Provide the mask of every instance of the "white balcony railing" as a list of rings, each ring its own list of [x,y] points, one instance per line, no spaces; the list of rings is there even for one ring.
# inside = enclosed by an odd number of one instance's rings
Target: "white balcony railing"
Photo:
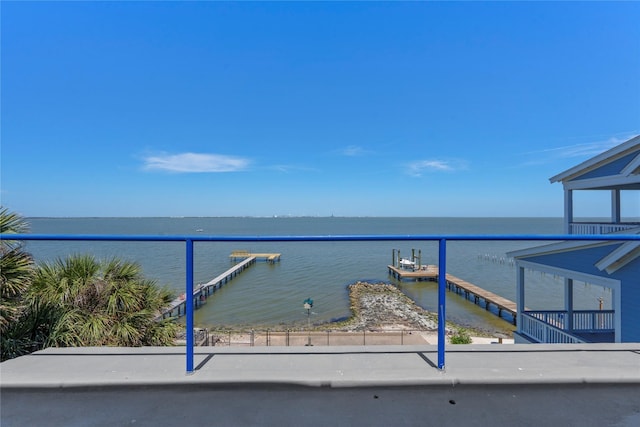
[[[573,312],[573,320],[572,331],[581,332],[613,332],[615,328],[614,321],[614,310],[577,310]],[[543,322],[560,329],[565,330],[569,329],[568,320],[568,313],[565,311],[527,311],[523,313]]]
[[[611,333],[615,332],[614,319],[615,312],[612,310],[582,310],[573,312],[573,327],[569,331],[568,318],[568,313],[565,311],[527,311],[523,313],[521,323],[520,332],[542,343],[572,343],[587,342],[574,334],[589,333],[594,333],[598,334]]]
[[[531,338],[540,343],[584,343],[585,341],[560,329],[529,315],[523,313],[520,318],[521,320],[521,324],[519,328],[519,332]]]
[[[628,230],[640,227],[640,223],[589,223],[575,222],[570,224],[570,234],[590,235],[595,234],[605,234]]]

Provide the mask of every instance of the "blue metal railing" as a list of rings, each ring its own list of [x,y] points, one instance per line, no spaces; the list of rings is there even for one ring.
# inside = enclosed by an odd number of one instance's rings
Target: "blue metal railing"
[[[188,296],[193,295],[194,242],[298,242],[365,241],[439,241],[439,258],[438,263],[440,272],[446,272],[446,241],[560,241],[564,240],[581,241],[640,241],[640,235],[473,235],[345,235],[323,236],[316,235],[294,236],[209,236],[170,235],[166,236],[150,235],[55,235],[33,234],[0,234],[0,240],[65,241],[117,241],[140,242],[186,242],[186,288],[184,293]],[[446,288],[446,274],[438,274],[438,369],[444,369],[445,365]],[[194,373],[194,309],[193,304],[186,304],[186,373]]]

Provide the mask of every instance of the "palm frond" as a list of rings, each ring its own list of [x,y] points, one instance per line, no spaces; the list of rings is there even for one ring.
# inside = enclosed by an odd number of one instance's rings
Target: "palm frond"
[[[184,326],[171,319],[168,319],[148,325],[150,326],[145,330],[145,335],[144,340],[146,345],[157,346],[164,346],[175,345],[176,337],[180,332],[184,330]]]
[[[111,321],[107,315],[93,313],[89,314],[84,312],[83,320],[77,325],[77,331],[79,338],[83,346],[98,346],[106,344],[109,339],[109,334],[111,327]]]
[[[23,313],[25,306],[25,295],[31,285],[34,273],[34,263],[31,255],[22,250],[22,243],[8,240],[2,240],[0,247],[0,334],[4,335],[12,322],[16,322]],[[23,232],[27,230],[26,223],[19,215],[11,213],[3,207],[0,211],[0,232],[9,234]],[[22,342],[17,338],[10,342]]]
[[[141,339],[142,335],[139,329],[132,324],[126,321],[121,321],[113,324],[111,331],[112,340],[114,345],[135,346],[140,346],[143,344]]]
[[[16,234],[28,232],[28,226],[23,217],[16,213],[11,212],[6,208],[0,206],[0,233],[5,234]],[[22,242],[11,240],[3,240],[0,243],[0,247],[2,251],[14,249],[22,246]]]
[[[34,263],[30,254],[24,252],[16,248],[5,252],[0,258],[0,296],[3,298],[12,298],[22,293],[28,288],[34,273]]]
[[[103,272],[105,280],[122,282],[135,281],[141,279],[141,269],[140,265],[134,262],[121,260],[113,258],[103,264]]]
[[[78,329],[80,328],[84,317],[78,310],[70,309],[70,310],[62,312],[56,320],[51,329],[51,332],[45,344],[46,346],[61,347],[66,347],[83,346]]]

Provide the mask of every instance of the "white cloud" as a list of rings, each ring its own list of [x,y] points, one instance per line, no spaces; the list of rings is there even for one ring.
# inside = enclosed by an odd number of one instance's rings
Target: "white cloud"
[[[607,141],[587,143],[579,144],[548,149],[527,153],[528,154],[548,153],[555,158],[593,157],[623,142],[616,139],[612,139]]]
[[[317,171],[317,169],[312,168],[304,166],[296,165],[279,164],[277,165],[270,166],[266,169],[268,169],[283,173],[287,173],[301,171],[306,171],[304,172],[313,171]]]
[[[192,153],[166,154],[144,157],[144,170],[156,170],[183,173],[212,173],[240,171],[246,169],[250,162],[246,159],[238,157],[214,154]]]
[[[520,166],[528,166],[545,164],[564,159],[570,159],[574,158],[581,159],[587,159],[593,157],[622,143],[635,136],[619,138],[620,137],[612,137],[606,140],[577,144],[547,149],[532,151],[523,153],[524,156],[531,156],[531,158]]]
[[[365,154],[367,152],[362,147],[358,146],[351,145],[341,150],[341,154],[342,154],[346,156],[357,156]]]
[[[452,172],[457,170],[464,169],[464,162],[458,161],[455,162],[443,160],[420,160],[408,164],[408,173],[412,176],[418,177],[422,176],[422,173],[429,172]]]

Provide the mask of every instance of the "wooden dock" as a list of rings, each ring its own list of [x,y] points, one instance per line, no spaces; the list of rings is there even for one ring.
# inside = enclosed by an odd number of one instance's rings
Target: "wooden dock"
[[[392,265],[388,265],[389,273],[395,277],[400,280],[406,279],[423,280],[437,280],[439,272],[438,266],[432,265],[423,265],[418,268],[414,269],[406,269],[400,268]]]
[[[484,308],[489,311],[492,305],[496,307],[498,312],[498,316],[502,317],[503,312],[508,313],[512,317],[514,325],[516,324],[517,307],[516,303],[484,289],[470,283],[450,274],[445,275],[447,289],[460,295],[464,295],[467,300],[471,300],[478,305],[484,304]],[[403,269],[392,265],[388,265],[389,274],[400,280],[408,279],[437,281],[439,274],[438,266],[432,265],[422,266],[418,269]]]
[[[234,261],[240,259],[245,259],[251,257],[264,260],[268,262],[273,263],[280,261],[281,253],[250,253],[249,251],[239,250],[231,252],[230,259]]]
[[[235,251],[230,255],[231,261],[242,260],[226,271],[206,283],[197,285],[194,289],[192,299],[194,306],[196,309],[203,305],[208,297],[221,287],[247,268],[255,263],[257,259],[264,259],[265,261],[273,263],[280,260],[281,254],[252,254],[246,251]],[[170,305],[158,316],[158,319],[162,319],[175,316],[180,317],[186,314],[186,305],[187,299],[184,293],[172,301]]]

